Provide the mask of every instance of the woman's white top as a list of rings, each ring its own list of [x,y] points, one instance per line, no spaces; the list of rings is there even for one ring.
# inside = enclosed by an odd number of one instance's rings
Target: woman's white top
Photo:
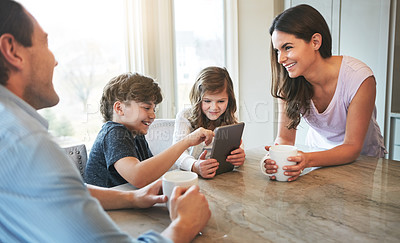
[[[341,145],[344,141],[348,109],[351,102],[364,80],[373,75],[372,70],[364,63],[352,57],[347,56],[343,56],[336,88],[334,95],[329,105],[324,112],[319,113],[311,99],[310,113],[304,116],[305,120],[310,126],[306,139],[306,146],[328,149]],[[383,157],[386,152],[384,145],[384,141],[378,125],[376,121],[376,106],[373,111],[361,154],[376,157]]]

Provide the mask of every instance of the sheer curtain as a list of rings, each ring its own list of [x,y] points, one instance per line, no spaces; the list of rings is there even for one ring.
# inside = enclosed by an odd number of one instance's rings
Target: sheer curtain
[[[173,45],[172,7],[172,0],[127,0],[126,5],[127,33],[127,47],[129,55],[128,57],[129,69],[150,76],[159,82],[164,97],[163,101],[159,106],[157,113],[157,117],[162,118],[175,118],[174,107],[175,94],[174,85],[174,68]]]

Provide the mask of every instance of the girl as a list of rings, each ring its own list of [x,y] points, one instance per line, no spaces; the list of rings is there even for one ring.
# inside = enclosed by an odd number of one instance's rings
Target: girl
[[[191,132],[201,127],[211,130],[213,130],[217,127],[237,123],[235,115],[236,109],[236,100],[234,94],[232,81],[226,69],[217,67],[207,67],[201,71],[197,79],[190,92],[190,97],[192,108],[183,110],[177,114],[174,135],[173,144],[179,141]],[[215,176],[218,166],[218,162],[214,159],[206,159],[206,155],[211,146],[207,147],[203,143],[196,146],[191,147],[184,152],[174,164],[181,169],[195,172],[205,178],[211,178]],[[245,154],[243,148],[239,148],[231,152],[226,161],[231,163],[236,166],[243,165],[245,158]]]
[[[348,163],[355,160],[360,154],[378,157],[383,157],[386,152],[380,130],[376,120],[376,110],[375,106],[376,84],[373,73],[369,67],[357,59],[347,56],[332,56],[331,51],[332,41],[328,26],[320,13],[312,7],[307,5],[299,5],[286,10],[275,18],[269,30],[272,42],[271,49],[272,83],[271,92],[274,97],[278,98],[279,110],[279,127],[275,144],[295,144],[296,128],[303,116],[310,126],[306,141],[308,146],[326,149],[326,151],[306,153],[300,152],[296,157],[289,157],[290,161],[298,162],[293,166],[287,166],[283,168],[286,175],[291,176],[290,181],[296,180],[305,167],[338,165]],[[277,167],[274,161],[266,159],[266,172],[272,174],[276,172]],[[266,146],[267,151],[270,146]]]

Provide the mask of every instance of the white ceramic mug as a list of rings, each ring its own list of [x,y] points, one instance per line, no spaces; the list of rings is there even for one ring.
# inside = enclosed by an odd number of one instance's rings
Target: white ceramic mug
[[[184,188],[188,188],[193,185],[198,185],[198,176],[196,173],[188,171],[182,171],[176,170],[178,171],[170,171],[165,173],[162,177],[162,182],[163,194],[167,196],[168,197],[167,206],[169,211],[170,207],[170,200],[173,190],[175,186],[179,186]]]
[[[288,176],[284,175],[284,172],[283,167],[286,166],[296,165],[296,162],[292,162],[287,160],[287,158],[292,156],[296,156],[298,152],[297,147],[289,145],[274,145],[270,147],[269,152],[263,158],[260,162],[260,168],[263,173],[264,174],[270,176],[275,175],[277,181],[286,181],[292,176]],[[266,171],[264,164],[265,165],[264,161],[267,159],[270,159],[275,161],[277,166],[278,166],[277,172],[274,174],[267,174]]]

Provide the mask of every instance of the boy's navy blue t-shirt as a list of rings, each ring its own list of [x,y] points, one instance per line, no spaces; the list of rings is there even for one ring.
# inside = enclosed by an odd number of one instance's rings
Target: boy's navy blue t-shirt
[[[102,127],[91,149],[85,172],[84,178],[86,183],[104,187],[111,187],[127,183],[127,181],[114,169],[114,163],[125,157],[136,157],[140,162],[153,156],[150,150],[144,135],[138,135],[134,136],[125,126],[119,123],[108,121]]]

